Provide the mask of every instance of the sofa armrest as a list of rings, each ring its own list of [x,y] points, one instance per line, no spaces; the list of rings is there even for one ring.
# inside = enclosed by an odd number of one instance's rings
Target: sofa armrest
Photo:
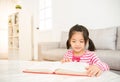
[[[52,49],[59,48],[60,44],[60,42],[41,42],[39,43],[38,44],[38,60],[42,60],[42,56],[43,54],[41,53],[50,49]]]

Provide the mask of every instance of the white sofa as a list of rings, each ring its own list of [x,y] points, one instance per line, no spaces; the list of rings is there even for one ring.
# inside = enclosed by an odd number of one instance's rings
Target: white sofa
[[[97,50],[95,51],[97,56],[103,61],[109,65],[110,69],[115,70],[120,73],[120,27],[110,27],[110,28],[94,29],[89,29],[90,37],[93,41],[95,44]],[[63,31],[61,34],[61,41],[59,42],[40,42],[38,45],[38,54],[39,60],[44,60],[57,61],[61,59],[67,50],[66,47],[66,41],[68,37],[68,32]]]

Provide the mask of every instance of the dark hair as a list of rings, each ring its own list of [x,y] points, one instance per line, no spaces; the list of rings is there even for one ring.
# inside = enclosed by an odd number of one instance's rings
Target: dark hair
[[[85,40],[85,46],[88,40],[89,42],[88,50],[93,51],[97,50],[96,49],[95,46],[93,42],[89,37],[89,33],[86,27],[85,27],[81,25],[76,24],[76,25],[71,28],[69,32],[68,39],[66,43],[67,49],[69,49],[71,47],[70,42],[70,40],[72,36],[74,33],[75,32],[83,32],[84,42]]]

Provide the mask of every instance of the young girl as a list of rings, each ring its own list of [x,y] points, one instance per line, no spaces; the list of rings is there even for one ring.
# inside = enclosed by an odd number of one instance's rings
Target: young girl
[[[93,42],[92,41],[89,37],[89,33],[86,27],[76,24],[78,25],[73,26],[70,30],[69,32],[69,36],[66,44],[67,45],[67,49],[69,49],[66,53],[65,54],[62,60],[62,62],[75,62],[73,61],[80,62],[84,62],[89,63],[89,67],[87,69],[86,67],[88,76],[98,76],[104,71],[110,70],[109,69],[108,65],[103,62],[95,55],[94,50],[95,52],[95,47]],[[86,48],[88,44],[88,49],[86,49]],[[70,49],[68,48],[72,48]]]

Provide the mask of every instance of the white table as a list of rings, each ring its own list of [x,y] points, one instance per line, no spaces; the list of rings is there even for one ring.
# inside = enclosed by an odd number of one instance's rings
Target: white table
[[[0,60],[0,82],[120,82],[120,75],[114,73],[110,71],[108,71],[104,72],[101,76],[97,77],[93,77],[77,76],[69,76],[63,75],[47,74],[39,74],[23,73],[22,71],[23,69],[32,65],[36,63],[40,63],[41,62],[25,61],[14,61],[8,60],[10,61],[6,60]]]

